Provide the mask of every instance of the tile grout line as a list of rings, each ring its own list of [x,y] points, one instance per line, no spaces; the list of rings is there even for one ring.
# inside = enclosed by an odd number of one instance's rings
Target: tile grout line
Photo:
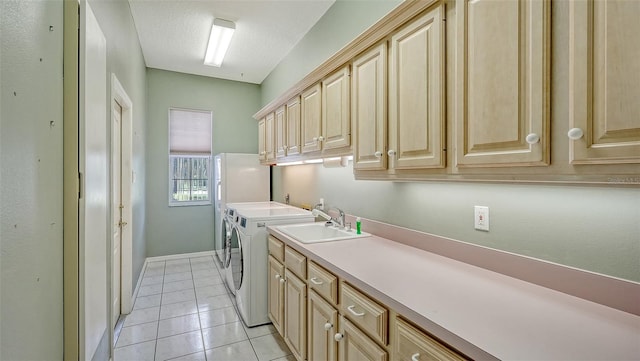
[[[192,281],[194,288],[194,293],[196,305],[197,314],[198,322],[201,338],[202,345],[203,347],[203,351],[202,351],[205,357],[205,361],[207,360],[206,350],[206,346],[205,344],[203,331],[202,327],[202,323],[200,317],[200,313],[198,297],[196,291],[195,278],[194,280],[193,274],[193,270],[191,262],[191,259],[189,259],[189,262],[191,270]]]
[[[160,320],[160,315],[162,308],[162,298],[163,292],[160,292],[160,304],[158,312],[158,321],[156,331],[155,343],[154,348],[154,358],[153,356],[154,361],[155,361],[157,352],[158,341],[158,337]],[[161,288],[164,292],[164,278],[166,271],[166,261],[164,261],[163,274],[163,282]]]

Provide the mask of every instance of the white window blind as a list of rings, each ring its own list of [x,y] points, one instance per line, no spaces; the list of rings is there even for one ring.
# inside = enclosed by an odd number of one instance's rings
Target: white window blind
[[[170,146],[169,150],[171,155],[211,155],[211,112],[190,110],[170,109],[169,119],[170,139]]]

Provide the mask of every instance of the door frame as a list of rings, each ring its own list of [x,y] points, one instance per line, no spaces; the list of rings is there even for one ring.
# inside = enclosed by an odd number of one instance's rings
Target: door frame
[[[121,314],[130,314],[133,305],[132,294],[132,241],[134,220],[133,218],[131,192],[133,180],[132,157],[132,136],[133,104],[130,98],[119,81],[115,73],[111,73],[111,113],[116,103],[121,106],[121,135],[120,139],[121,145],[121,182],[122,206],[122,219],[129,223],[121,229],[121,240],[120,251],[121,255],[120,290]],[[113,176],[114,139],[113,132],[115,131],[113,121],[113,114],[111,114],[111,161],[111,172]],[[114,264],[113,253],[113,237],[111,236],[110,260],[111,268]],[[114,184],[111,178],[111,199],[113,199]],[[112,220],[111,235],[113,234],[116,220]],[[113,202],[110,202],[110,215],[113,215]],[[110,300],[112,305],[115,295],[111,295]],[[111,272],[111,284],[113,284],[113,272]]]

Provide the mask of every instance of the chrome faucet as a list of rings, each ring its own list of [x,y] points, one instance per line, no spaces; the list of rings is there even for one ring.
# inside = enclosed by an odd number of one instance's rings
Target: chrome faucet
[[[332,219],[335,223],[337,223],[340,229],[344,229],[345,227],[345,213],[340,209],[336,207],[331,207],[330,211],[332,209],[333,209],[337,210],[339,214],[338,218]]]
[[[336,218],[331,217],[330,215],[318,209],[317,204],[316,206],[312,211],[313,216],[320,216],[329,222],[337,226],[341,229],[345,229],[345,213],[340,209],[336,207],[331,207],[330,210],[337,210],[339,214],[340,215]]]

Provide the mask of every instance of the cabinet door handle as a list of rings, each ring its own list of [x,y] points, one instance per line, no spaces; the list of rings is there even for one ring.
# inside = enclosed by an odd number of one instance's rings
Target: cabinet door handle
[[[537,143],[540,141],[540,137],[538,134],[534,133],[531,133],[526,136],[526,141],[527,143],[532,145]]]
[[[375,157],[377,158],[381,158],[382,156],[382,152],[378,151],[377,150],[374,154]]]
[[[276,279],[280,279],[282,276],[278,274],[276,274],[275,277]]]
[[[365,315],[365,312],[360,313],[355,311],[355,309],[354,311],[355,305],[350,305],[352,306],[348,306],[347,309],[349,311],[355,316],[360,317]]]
[[[341,341],[343,338],[344,337],[343,334],[339,333],[336,333],[334,336],[334,340],[337,341]]]
[[[392,149],[389,149],[387,153],[389,157],[394,157],[396,153],[396,151]]]
[[[573,128],[568,131],[568,137],[572,140],[577,140],[583,137],[584,133],[582,129],[580,128]]]
[[[324,137],[322,136],[320,136],[316,139],[319,139],[317,140],[321,142],[324,141]]]
[[[283,284],[285,283],[285,279],[284,278],[280,278],[279,281],[282,285]]]
[[[320,281],[319,280],[318,282],[316,277],[312,277],[310,280],[313,284],[317,285],[321,285],[324,283]]]
[[[413,355],[412,354],[411,359],[413,361],[419,361],[420,354],[418,353],[417,353]]]
[[[325,322],[324,329],[328,331],[334,326],[331,323],[327,322],[326,324]]]

